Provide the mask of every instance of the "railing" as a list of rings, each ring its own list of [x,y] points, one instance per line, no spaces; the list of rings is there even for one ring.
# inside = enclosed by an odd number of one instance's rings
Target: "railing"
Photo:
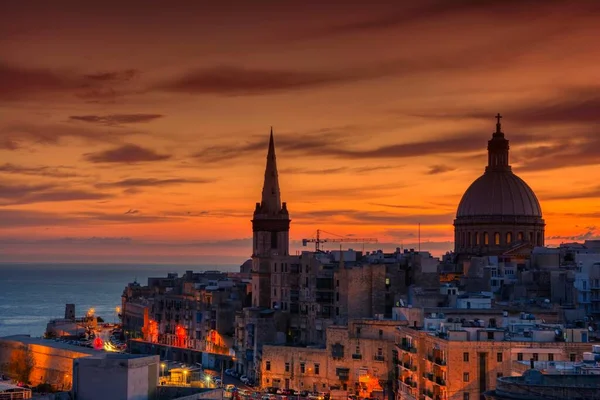
[[[446,366],[446,360],[445,360],[441,358],[438,357],[434,359],[434,363],[441,366]]]
[[[435,379],[435,383],[441,386],[445,386],[446,384],[445,380],[444,379],[440,377],[436,377]]]

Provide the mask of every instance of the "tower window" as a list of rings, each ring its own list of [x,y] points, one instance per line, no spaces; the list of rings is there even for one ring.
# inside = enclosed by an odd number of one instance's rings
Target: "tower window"
[[[468,232],[467,237],[467,242],[469,243],[466,243],[470,246],[472,245],[472,241],[471,232]]]
[[[271,232],[271,249],[276,249],[278,246],[277,240],[278,238],[278,232]]]
[[[494,235],[494,244],[496,245],[500,245],[500,235],[497,231]]]
[[[506,235],[506,242],[507,244],[511,244],[512,242],[512,234],[511,232],[507,232]]]
[[[486,232],[484,232],[483,235],[483,244],[485,245],[489,245],[489,234]]]
[[[534,242],[534,237],[533,232],[530,232],[529,235],[529,241],[532,245]]]
[[[538,232],[537,235],[537,245],[540,246],[542,245],[542,236],[541,232]]]
[[[524,237],[524,236],[523,232],[518,232],[517,240],[519,241],[523,241]]]
[[[476,243],[475,243],[478,247],[480,244],[480,237],[479,232],[476,232],[475,235],[475,239]]]

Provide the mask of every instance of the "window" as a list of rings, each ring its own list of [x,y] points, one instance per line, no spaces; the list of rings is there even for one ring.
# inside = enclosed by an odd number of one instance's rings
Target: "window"
[[[265,369],[268,371],[272,370],[271,369],[271,365],[270,361],[266,361],[266,364]]]
[[[548,356],[548,361],[554,361],[554,355],[553,353],[549,353]]]
[[[468,392],[464,392],[463,395],[463,400],[469,400],[470,398],[469,399],[469,394]]]
[[[359,336],[360,336],[361,331],[361,327],[356,327],[356,335]]]
[[[494,235],[494,244],[496,245],[500,245],[500,235],[497,231]]]
[[[535,244],[533,242],[533,232],[529,232],[529,241],[531,244]]]
[[[276,296],[277,296],[277,291],[275,287],[273,290],[273,295]]]
[[[356,346],[355,353],[356,354],[360,354],[360,346]]]
[[[494,338],[494,332],[487,332],[487,336],[488,340],[493,340]]]
[[[382,339],[383,337],[383,330],[379,330],[378,334],[379,332],[379,339]]]
[[[340,292],[337,292],[336,295],[336,301],[339,301],[339,296],[340,298],[339,293]]]
[[[468,352],[464,352],[463,355],[463,361],[465,362],[469,362],[469,354]]]
[[[539,357],[538,353],[533,353],[533,357],[532,357],[534,361],[539,361]]]
[[[319,375],[320,369],[320,364],[314,364],[314,371],[315,375]]]
[[[380,357],[384,356],[383,355],[383,350],[382,348],[378,348],[377,352],[377,356]]]
[[[480,239],[479,232],[476,232],[475,235],[475,239],[476,243],[474,244],[479,245],[480,245]]]
[[[336,280],[336,287],[339,287],[339,280]]]
[[[503,353],[499,353],[501,352],[497,353],[497,362],[503,362]]]
[[[518,361],[523,361],[523,353],[518,353],[517,356]]]
[[[576,355],[575,353],[571,353],[569,357],[571,362],[575,362],[576,360]]]
[[[465,382],[469,382],[470,379],[469,372],[464,372],[463,375],[463,381]]]
[[[498,372],[496,375],[498,379],[499,378],[503,377],[503,373],[502,372]]]
[[[285,372],[290,372],[290,363],[286,362],[285,365]]]
[[[542,245],[542,237],[541,232],[538,232],[537,235],[537,245],[540,246]]]
[[[507,244],[511,244],[512,242],[512,234],[511,232],[507,232],[506,235],[506,242]]]
[[[468,232],[467,237],[468,237],[467,242],[467,243],[470,247],[472,245],[472,241],[471,232]]]
[[[273,264],[274,268],[274,272],[277,272],[277,263],[275,263]]]
[[[305,363],[300,363],[300,371],[301,373],[305,373]]]
[[[489,236],[487,232],[484,232],[483,237],[483,241],[484,243],[482,244],[486,245],[489,245]]]
[[[271,249],[277,249],[277,242],[278,236],[277,232],[271,232]]]
[[[517,240],[519,241],[523,241],[524,237],[524,236],[523,232],[518,232],[517,236]]]
[[[336,316],[339,316],[339,307],[336,307]]]

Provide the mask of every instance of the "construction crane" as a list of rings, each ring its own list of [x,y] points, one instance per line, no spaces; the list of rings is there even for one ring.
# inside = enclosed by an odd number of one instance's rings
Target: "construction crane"
[[[365,243],[376,243],[379,241],[375,238],[352,238],[344,237],[320,230],[316,230],[316,238],[302,239],[302,244],[306,247],[308,243],[315,243],[315,251],[320,253],[321,249],[321,244],[329,242],[342,243],[363,243],[363,248]],[[325,233],[331,235],[339,237],[337,238],[332,238],[322,237],[320,233]]]

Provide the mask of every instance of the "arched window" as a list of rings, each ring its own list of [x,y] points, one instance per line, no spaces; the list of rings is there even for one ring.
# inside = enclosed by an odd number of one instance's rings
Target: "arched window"
[[[478,247],[480,244],[480,237],[479,232],[476,232],[475,235],[475,243]]]
[[[512,242],[512,234],[511,232],[507,232],[506,235],[506,242],[507,244],[511,244]]]
[[[537,235],[537,245],[540,246],[542,245],[542,236],[541,232],[538,232]]]
[[[472,239],[471,232],[468,232],[467,236],[467,240],[468,246],[472,246]]]
[[[534,244],[534,236],[533,232],[529,232],[529,242],[532,244]]]
[[[494,244],[496,245],[500,245],[500,235],[497,231],[494,235]]]
[[[483,244],[485,245],[489,245],[489,236],[487,232],[484,232],[483,235]]]
[[[517,240],[519,241],[523,241],[524,237],[523,232],[518,232]]]

